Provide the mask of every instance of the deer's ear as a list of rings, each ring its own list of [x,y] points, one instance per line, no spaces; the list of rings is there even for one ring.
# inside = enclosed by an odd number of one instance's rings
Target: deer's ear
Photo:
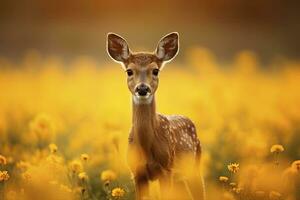
[[[159,42],[156,51],[156,55],[160,60],[165,61],[170,61],[177,55],[179,48],[179,36],[177,32],[172,32],[163,37]]]
[[[130,54],[129,46],[128,45],[125,39],[118,35],[113,33],[108,33],[107,36],[107,51],[111,58],[116,61],[119,62],[123,62],[123,63],[129,58]]]

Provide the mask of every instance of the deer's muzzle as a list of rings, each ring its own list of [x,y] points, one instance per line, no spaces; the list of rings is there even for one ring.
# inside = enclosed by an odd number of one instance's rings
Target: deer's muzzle
[[[142,83],[138,85],[137,85],[135,89],[135,94],[142,97],[148,96],[151,92],[151,90],[149,86],[143,83]]]

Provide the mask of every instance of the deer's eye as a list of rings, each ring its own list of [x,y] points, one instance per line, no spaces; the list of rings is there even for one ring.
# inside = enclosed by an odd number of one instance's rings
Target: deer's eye
[[[159,71],[159,69],[153,69],[152,74],[156,76],[158,75]]]
[[[129,69],[127,69],[126,72],[128,76],[132,76],[133,74],[133,70]]]

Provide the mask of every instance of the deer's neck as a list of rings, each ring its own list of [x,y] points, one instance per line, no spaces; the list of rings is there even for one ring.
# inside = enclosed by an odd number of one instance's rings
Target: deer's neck
[[[150,153],[152,144],[154,139],[154,135],[155,129],[157,125],[156,111],[155,104],[155,99],[153,95],[153,99],[149,102],[145,104],[140,104],[133,100],[133,119],[132,117],[134,139],[140,146],[144,151],[146,154]]]

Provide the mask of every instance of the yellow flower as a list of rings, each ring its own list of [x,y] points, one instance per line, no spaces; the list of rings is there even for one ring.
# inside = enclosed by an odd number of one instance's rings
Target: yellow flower
[[[237,188],[236,188],[234,192],[237,194],[240,194],[243,190],[244,189],[239,187]]]
[[[233,173],[237,173],[239,170],[239,164],[237,163],[232,163],[227,166],[229,171]]]
[[[237,184],[235,182],[231,182],[229,185],[232,187],[235,187]]]
[[[77,173],[81,172],[83,168],[81,162],[77,160],[75,160],[70,163],[70,168],[73,173]]]
[[[278,192],[274,191],[271,191],[269,194],[269,198],[272,200],[279,200],[280,199],[282,195]]]
[[[87,161],[89,160],[89,155],[87,154],[81,154],[81,160],[86,162]]]
[[[100,177],[102,181],[107,182],[107,181],[109,182],[115,180],[117,177],[116,173],[114,171],[110,170],[106,170],[102,172]]]
[[[282,145],[276,144],[277,145],[273,145],[270,150],[271,153],[279,153],[284,151],[284,147]]]
[[[51,153],[56,153],[58,149],[57,145],[53,143],[51,143],[50,145],[49,143],[49,148]]]
[[[226,183],[229,179],[228,177],[224,176],[220,176],[219,179],[220,182],[222,182]]]
[[[300,160],[297,160],[293,162],[292,165],[292,170],[299,172],[300,172]]]
[[[18,166],[16,167],[23,171],[26,171],[30,166],[31,165],[27,162],[23,161],[19,161],[16,166]]]
[[[7,163],[7,159],[2,155],[0,155],[0,165],[6,165]]]
[[[21,173],[23,174],[21,175],[24,180],[26,181],[30,181],[31,179],[31,175],[27,172],[23,172],[25,173]]]
[[[7,181],[10,177],[8,173],[8,171],[0,171],[0,182],[3,181]]]
[[[125,190],[119,187],[115,188],[112,190],[112,196],[115,197],[123,197],[125,193]]]
[[[86,181],[88,178],[87,174],[85,173],[87,172],[82,172],[78,174],[78,178],[83,181]]]

